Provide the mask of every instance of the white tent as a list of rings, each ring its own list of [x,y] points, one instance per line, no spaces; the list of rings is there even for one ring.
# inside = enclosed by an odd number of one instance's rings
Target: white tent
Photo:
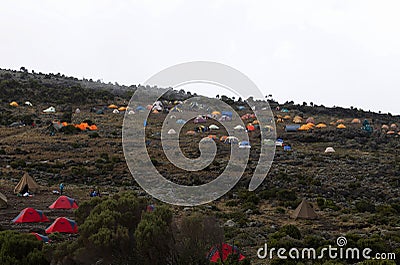
[[[172,135],[176,134],[176,131],[174,129],[170,129],[168,132],[168,135]]]
[[[34,105],[30,102],[28,101],[27,100],[24,104],[31,107]]]
[[[42,111],[45,113],[55,113],[56,111],[56,109],[52,106]]]
[[[325,153],[334,153],[335,151],[333,147],[327,147],[325,151]]]
[[[242,125],[238,125],[234,127],[234,130],[245,130],[245,129]]]
[[[219,130],[219,127],[217,125],[213,124],[209,126],[209,129],[212,130]]]
[[[119,110],[118,109],[114,109],[113,112],[114,114],[118,114],[119,112]]]

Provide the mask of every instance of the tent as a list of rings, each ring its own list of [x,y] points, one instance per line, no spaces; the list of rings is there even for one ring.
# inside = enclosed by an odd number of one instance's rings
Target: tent
[[[315,124],[315,121],[313,117],[309,117],[306,121],[306,123],[310,123]]]
[[[42,211],[36,210],[32,208],[25,208],[20,212],[18,216],[13,219],[12,222],[17,223],[21,223],[40,222],[49,222],[49,220],[46,216]]]
[[[225,138],[224,143],[234,144],[238,144],[239,143],[239,139],[237,137],[231,136],[229,136]]]
[[[78,205],[76,201],[72,198],[62,195],[52,204],[48,207],[51,209],[77,209],[78,207]]]
[[[223,121],[221,122],[226,121],[230,121],[233,119],[231,117],[226,115],[222,115],[219,119],[219,121]]]
[[[345,123],[345,120],[344,119],[340,119],[335,122],[340,124],[341,123]]]
[[[325,153],[334,153],[335,151],[333,147],[327,147],[325,151]]]
[[[313,127],[311,127],[306,124],[305,124],[301,126],[300,126],[298,130],[301,131],[307,131],[311,129]]]
[[[284,151],[292,151],[292,150],[291,146],[287,145],[284,146]]]
[[[244,110],[245,108],[245,106],[237,106],[237,109],[240,110]]]
[[[293,123],[299,124],[303,122],[303,120],[300,116],[296,116],[295,118],[294,116]]]
[[[213,124],[209,126],[209,129],[212,130],[219,130],[219,127],[216,125]]]
[[[338,125],[337,128],[340,129],[344,129],[347,127],[342,123]]]
[[[290,120],[291,118],[291,116],[290,115],[286,115],[282,118],[285,120]]]
[[[191,130],[190,130],[185,133],[188,135],[194,135],[197,133],[195,131]]]
[[[247,141],[243,141],[239,143],[239,148],[251,148],[251,146],[249,142]]]
[[[234,130],[238,130],[238,131],[242,130],[246,130],[245,129],[242,125],[238,125],[234,127]]]
[[[209,252],[207,256],[207,259],[212,263],[218,263],[219,260],[226,261],[229,255],[234,254],[238,254],[238,260],[241,261],[245,259],[245,256],[240,253],[239,249],[235,246],[230,245],[225,243],[220,244],[222,245],[217,245],[212,247]]]
[[[319,123],[319,124],[315,126],[315,127],[319,129],[326,128],[327,126],[327,125],[323,123]]]
[[[195,118],[194,121],[195,124],[200,123],[205,123],[206,122],[206,118],[203,117],[203,116],[199,116]]]
[[[42,111],[45,113],[55,113],[56,111],[56,109],[52,106]]]
[[[178,119],[176,122],[176,124],[185,124],[186,122],[186,121],[182,119]]]
[[[78,233],[78,227],[75,221],[64,217],[60,217],[56,219],[45,231],[47,234],[56,232],[65,233]]]
[[[8,201],[6,196],[0,192],[0,209],[7,208],[8,205]]]
[[[35,236],[39,241],[43,241],[45,243],[49,243],[49,241],[50,241],[48,236],[42,235],[38,233],[34,232],[31,232],[31,234]]]
[[[292,214],[292,218],[297,219],[315,219],[318,217],[317,215],[309,203],[304,199],[302,201]]]
[[[384,130],[388,130],[389,128],[389,126],[385,124],[383,125],[382,125],[381,129]]]
[[[219,138],[215,135],[209,135],[206,137],[214,140],[217,140]]]
[[[30,107],[34,106],[33,105],[30,101],[26,101],[24,104]]]
[[[356,118],[352,120],[351,123],[354,124],[361,124],[361,120]]]
[[[127,109],[127,107],[119,107],[118,110],[118,111],[122,112],[120,111],[126,111]]]
[[[217,116],[218,114],[218,116],[221,115],[221,112],[217,111],[214,111],[210,114]]]
[[[113,112],[113,114],[118,114],[119,112],[119,110],[118,109],[114,109]]]
[[[173,129],[171,129],[166,133],[169,135],[175,135],[176,133],[177,132]]]
[[[143,111],[145,111],[145,108],[143,106],[139,106],[134,110],[142,112]]]
[[[395,133],[395,131],[391,130],[387,132],[387,135],[394,135]]]
[[[14,101],[9,104],[9,105],[13,107],[18,107],[19,106],[17,102]]]
[[[253,131],[255,130],[254,124],[253,126],[250,122],[249,125],[248,123],[246,127],[247,131],[250,131],[248,132]]]
[[[397,124],[394,123],[390,125],[390,128],[393,129],[397,129],[398,125],[397,127]]]
[[[285,131],[288,132],[296,132],[300,127],[300,125],[296,124],[292,125],[286,125],[285,127]]]
[[[118,109],[118,106],[114,105],[116,104],[112,104],[107,107],[110,109]]]
[[[209,129],[208,128],[202,125],[195,127],[194,131],[197,132],[205,132]]]
[[[233,116],[232,112],[228,111],[222,111],[222,116],[227,116],[231,118],[232,120],[232,114]]]
[[[30,175],[26,172],[25,173],[21,179],[16,186],[15,185],[14,192],[15,194],[20,193],[24,193],[30,191],[28,192],[36,193],[40,192],[40,187]]]

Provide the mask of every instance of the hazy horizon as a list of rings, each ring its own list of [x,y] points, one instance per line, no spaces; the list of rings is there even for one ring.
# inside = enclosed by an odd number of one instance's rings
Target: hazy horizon
[[[240,1],[213,1],[191,2],[181,0],[165,1],[60,1],[41,0],[35,2],[22,0],[0,3],[0,32],[4,35],[0,46],[1,68],[19,69],[22,65],[30,70],[46,73],[60,73],[64,75],[129,85],[143,83],[154,74],[170,66],[180,63],[194,61],[214,61],[234,67],[252,79],[265,95],[271,94],[278,102],[293,101],[299,104],[304,102],[327,106],[355,107],[378,112],[400,114],[398,101],[400,82],[400,18],[397,14],[400,2],[394,1]]]

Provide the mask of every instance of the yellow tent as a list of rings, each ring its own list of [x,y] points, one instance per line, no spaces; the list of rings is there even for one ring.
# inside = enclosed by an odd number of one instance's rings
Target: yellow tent
[[[341,123],[342,124],[340,124],[336,127],[339,129],[344,129],[347,127],[345,125]]]
[[[9,105],[13,107],[18,107],[19,106],[17,102],[14,101],[9,104]]]
[[[318,123],[320,124],[316,125],[316,128],[322,129],[320,128],[326,128],[327,126],[327,125],[323,123]]]
[[[221,112],[217,111],[214,111],[210,114],[215,115],[221,115]]]
[[[117,106],[113,104],[112,104],[107,107],[110,109],[118,109],[118,106]]]
[[[311,129],[308,125],[305,124],[303,125],[297,130],[302,131],[307,131]]]

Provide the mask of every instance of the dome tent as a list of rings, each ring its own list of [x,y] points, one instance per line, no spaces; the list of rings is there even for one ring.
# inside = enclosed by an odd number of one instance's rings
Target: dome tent
[[[74,233],[72,234],[78,233],[78,227],[75,221],[64,217],[60,217],[56,219],[45,231],[47,234],[56,232],[63,233]]]
[[[328,147],[325,149],[325,153],[332,153],[336,152],[334,148],[332,147]]]
[[[75,209],[79,208],[77,203],[76,203],[75,199],[62,195],[52,204],[48,207],[51,209]]]
[[[14,223],[22,223],[41,222],[49,222],[49,220],[46,216],[42,211],[36,210],[32,208],[25,208],[19,213],[20,214],[11,221]]]

